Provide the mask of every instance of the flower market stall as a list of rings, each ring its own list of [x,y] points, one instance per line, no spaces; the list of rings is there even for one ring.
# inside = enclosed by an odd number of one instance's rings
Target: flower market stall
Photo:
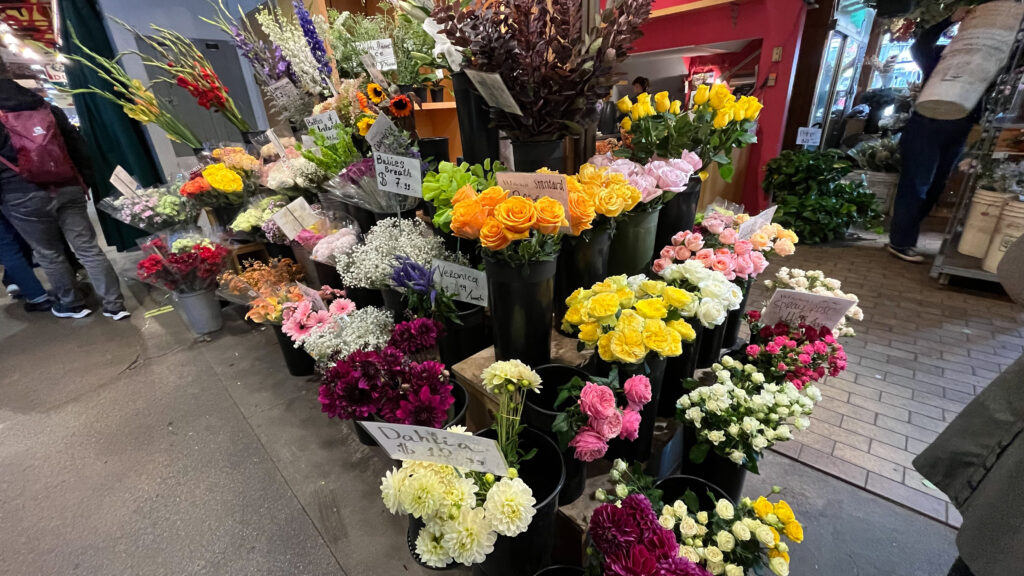
[[[100,93],[195,150],[195,168],[178,182],[139,191],[128,186],[102,209],[147,233],[137,278],[174,294],[175,304],[196,334],[214,333],[223,323],[219,297],[244,311],[245,322],[273,331],[288,373],[308,380],[326,419],[350,421],[336,430],[379,449],[382,509],[408,518],[407,542],[412,560],[431,569],[472,565],[476,574],[529,576],[566,557],[595,574],[738,575],[756,569],[788,574],[788,544],[802,541],[802,527],[786,501],[743,497],[745,474],[756,474],[764,450],[806,428],[822,388],[846,367],[842,343],[863,314],[838,281],[815,271],[778,268],[767,301],[750,302],[750,288],[771,265],[798,250],[798,234],[772,221],[774,210],[749,215],[739,206],[716,203],[696,214],[701,183],[712,165],[728,180],[732,149],[751,144],[762,103],[752,96],[735,97],[726,84],[700,87],[689,104],[662,92],[619,100],[621,142],[566,159],[564,141],[596,119],[595,103],[606,97],[650,7],[649,0],[610,1],[598,18],[586,18],[572,2],[479,5],[405,3],[382,14],[312,13],[298,0],[292,10],[262,7],[252,18],[220,2],[212,5],[206,20],[230,34],[238,51],[255,68],[257,83],[291,125],[291,132],[257,133],[245,122],[210,64],[182,35],[154,24],[150,34],[131,30],[159,54],[142,63],[203,106],[224,115],[239,131],[235,143],[202,143],[174,115],[174,108],[121,70],[117,60],[91,55],[80,62],[112,77],[112,91]],[[416,122],[429,103],[424,88],[440,86],[445,77],[454,80],[464,158],[450,158]],[[567,518],[593,543],[585,553],[556,527]],[[386,436],[433,439],[430,449],[395,449]],[[497,130],[511,141],[512,158],[500,158]],[[583,488],[599,476],[613,484],[595,495]]]

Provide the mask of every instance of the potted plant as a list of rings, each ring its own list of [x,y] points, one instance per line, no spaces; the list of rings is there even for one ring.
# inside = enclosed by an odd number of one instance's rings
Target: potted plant
[[[606,97],[615,81],[613,67],[624,59],[650,12],[650,0],[615,0],[597,18],[584,15],[582,5],[570,2],[549,4],[540,0],[524,3],[509,2],[483,6],[453,2],[438,2],[430,14],[455,48],[464,52],[466,68],[499,74],[522,113],[518,115],[502,110],[491,110],[497,128],[509,135],[512,140],[516,171],[533,171],[542,166],[563,172],[563,140],[566,135],[582,133],[582,125],[596,121],[596,103]]]
[[[553,311],[554,277],[560,241],[560,229],[568,224],[563,206],[558,201],[546,196],[534,201],[528,198],[510,195],[495,185],[478,194],[470,187],[464,187],[451,199],[453,204],[451,230],[458,237],[478,241],[486,268],[489,307],[494,325],[499,328],[495,333],[495,356],[502,360],[517,358],[532,366],[547,364],[550,360],[550,348]]]
[[[850,172],[851,166],[836,150],[816,151],[803,150],[795,151],[786,150],[766,164],[763,189],[772,197],[778,208],[775,218],[781,225],[792,230],[807,244],[823,243],[845,237],[849,228],[856,224],[880,231],[878,227],[881,217],[875,195],[861,182],[846,182],[842,179]]]
[[[597,373],[610,376],[613,370],[623,379],[639,375],[648,376],[651,387],[651,398],[643,408],[637,440],[630,445],[619,440],[612,442],[611,456],[629,455],[632,460],[645,460],[650,451],[666,358],[681,355],[683,341],[692,341],[695,336],[693,329],[682,316],[695,299],[690,292],[642,277],[613,276],[586,289],[578,289],[567,301],[569,308],[562,322],[563,329],[577,337],[581,349],[597,349]]]
[[[167,234],[163,234],[140,239],[139,243],[146,256],[137,264],[137,277],[143,282],[169,290],[173,294],[177,309],[190,329],[197,334],[202,335],[221,329],[223,320],[215,292],[217,277],[228,265],[229,252],[227,248],[195,233],[188,233],[175,237]]]
[[[392,423],[441,428],[464,423],[467,398],[465,390],[451,377],[444,364],[425,358],[436,345],[441,326],[432,319],[420,318],[397,324],[386,346],[379,349],[358,349],[341,358],[325,371],[319,397],[323,412],[330,418],[351,420],[357,436],[364,445],[376,445],[374,439],[358,425],[356,421],[374,419]]]

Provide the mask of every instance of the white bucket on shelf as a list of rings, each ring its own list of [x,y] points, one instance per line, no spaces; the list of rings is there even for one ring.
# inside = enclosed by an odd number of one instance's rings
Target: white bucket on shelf
[[[977,258],[984,258],[987,252],[994,231],[997,225],[1002,208],[1009,200],[1009,195],[982,188],[978,188],[973,195],[968,215],[965,221],[962,236],[956,248],[960,253]]]
[[[1024,234],[1024,202],[1018,201],[1012,201],[1004,206],[1001,213],[982,264],[982,269],[995,274],[999,264],[1009,246],[1019,237]]]

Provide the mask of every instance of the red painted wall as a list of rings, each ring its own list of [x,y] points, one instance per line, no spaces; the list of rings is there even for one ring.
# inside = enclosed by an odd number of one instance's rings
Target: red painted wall
[[[638,53],[678,47],[746,39],[763,39],[762,52],[759,58],[759,85],[763,84],[769,73],[777,74],[775,86],[763,87],[755,93],[764,104],[757,130],[758,142],[751,147],[748,172],[743,191],[744,204],[750,213],[755,214],[767,207],[767,200],[760,187],[764,165],[781,151],[789,99],[806,11],[805,0],[751,0],[744,3],[708,8],[650,19],[643,27],[644,36],[636,43],[633,52]],[[652,11],[687,4],[698,0],[655,0]],[[770,61],[773,48],[782,46],[782,61],[774,63]]]

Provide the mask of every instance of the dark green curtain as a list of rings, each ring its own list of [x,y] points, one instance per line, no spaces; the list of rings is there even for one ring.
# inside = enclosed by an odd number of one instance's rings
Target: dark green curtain
[[[162,182],[161,172],[153,156],[143,128],[139,123],[131,119],[115,104],[92,94],[76,94],[74,100],[83,135],[89,146],[97,181],[93,190],[93,201],[116,194],[116,190],[109,182],[109,178],[116,166],[120,165],[143,186],[151,186]],[[90,50],[104,57],[112,58],[115,54],[105,26],[105,18],[97,0],[58,0],[62,22],[62,49],[72,54],[81,54],[80,49],[70,40],[69,29],[73,27],[81,43]],[[102,230],[108,244],[122,251],[136,246],[135,239],[147,235],[143,231],[118,221],[101,211],[99,217]],[[69,84],[73,89],[92,85],[110,90],[110,85],[87,67],[71,63],[66,68]]]

